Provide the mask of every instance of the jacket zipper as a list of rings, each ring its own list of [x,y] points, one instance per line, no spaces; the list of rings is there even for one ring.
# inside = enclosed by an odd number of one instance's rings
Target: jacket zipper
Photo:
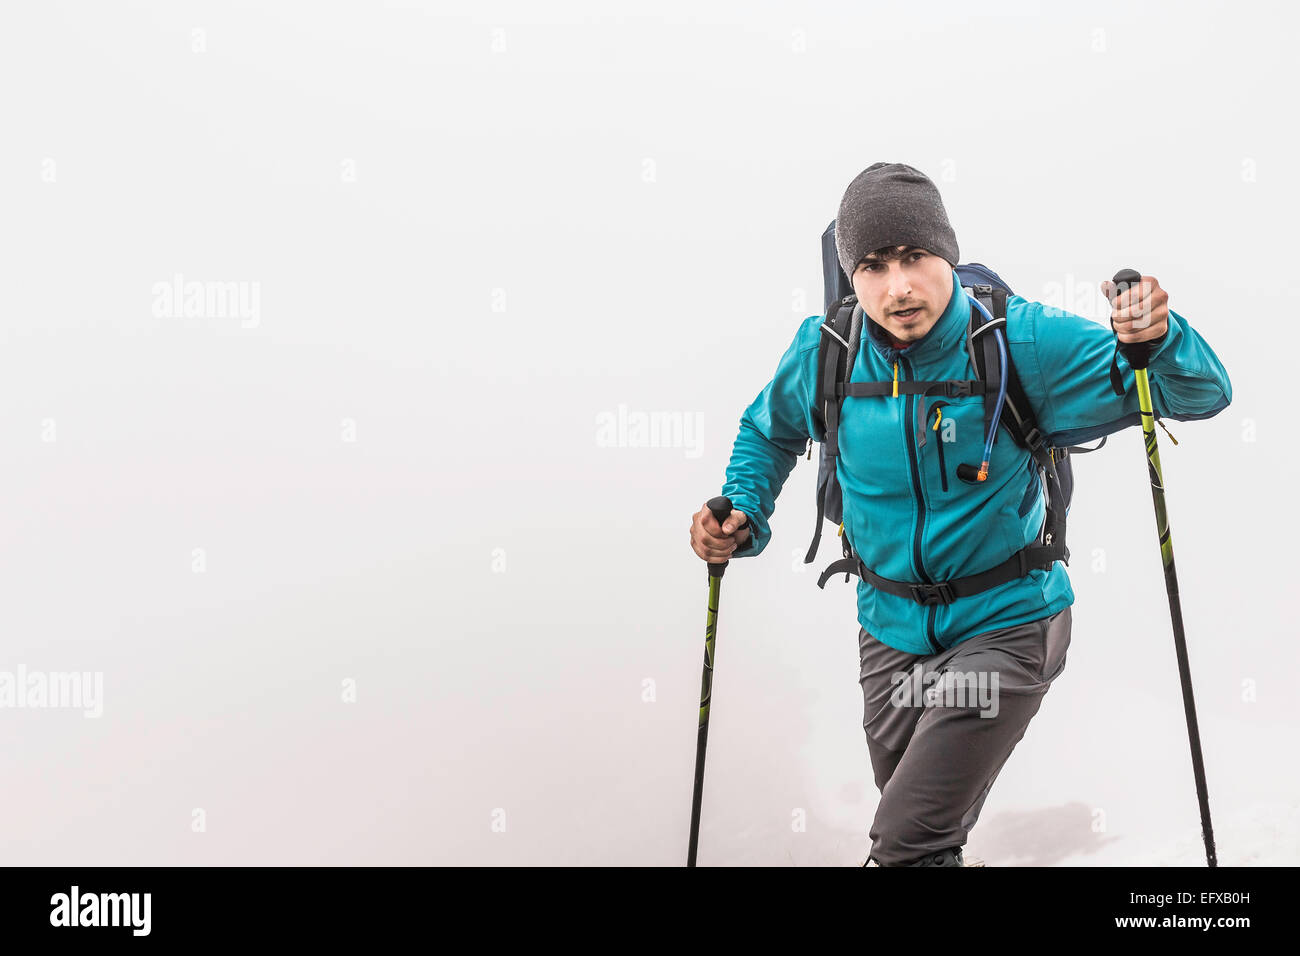
[[[930,583],[924,568],[921,547],[925,513],[923,493],[920,481],[917,450],[914,443],[913,402],[905,400],[904,411],[904,423],[913,493],[917,504],[918,519],[915,527],[913,543],[913,557],[915,568],[922,581]],[[904,381],[911,380],[910,363],[900,357],[904,372]],[[895,368],[895,384],[898,380],[898,365],[896,361]]]
[[[917,503],[918,518],[913,541],[913,556],[917,572],[923,582],[932,583],[924,567],[921,548],[925,517],[925,502],[920,477],[913,418],[913,402],[909,400],[905,404],[904,420],[906,441],[914,495]],[[937,606],[932,604],[928,609],[926,629],[927,641],[937,654],[942,651],[935,637],[934,628]],[[898,360],[902,363],[905,381],[912,380],[912,371],[907,360],[900,356]],[[895,368],[895,384],[898,380],[898,365],[896,361]]]

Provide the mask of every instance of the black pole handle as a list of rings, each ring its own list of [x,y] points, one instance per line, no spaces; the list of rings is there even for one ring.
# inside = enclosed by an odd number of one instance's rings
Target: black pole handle
[[[708,508],[719,525],[722,525],[729,516],[733,509],[731,501],[727,496],[718,496],[707,501]],[[708,563],[709,577],[722,577],[729,561],[724,561],[720,564]]]
[[[1130,343],[1118,342],[1118,347],[1133,370],[1147,369],[1153,342],[1136,342]],[[1115,285],[1114,295],[1117,297],[1129,288],[1140,284],[1141,276],[1137,271],[1126,268],[1117,272],[1112,279]]]

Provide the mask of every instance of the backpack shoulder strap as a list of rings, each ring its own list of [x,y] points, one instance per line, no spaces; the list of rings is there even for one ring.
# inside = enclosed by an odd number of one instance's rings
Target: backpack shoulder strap
[[[843,397],[841,384],[849,379],[859,347],[864,317],[854,294],[832,303],[822,324],[817,361],[817,376],[812,413],[815,436],[821,443],[817,496],[817,514],[813,538],[804,563],[810,563],[815,559],[823,522],[830,511],[833,515],[836,505],[827,498],[839,495],[836,477],[839,415]]]
[[[856,357],[862,331],[863,314],[854,294],[832,303],[822,324],[817,363],[817,381],[814,393],[813,422],[818,433],[815,437],[827,444],[829,454],[838,455],[838,448],[836,438],[840,405],[843,395],[837,395],[836,383],[847,383],[852,370],[852,360]]]
[[[1006,428],[1016,443],[1034,453],[1036,458],[1044,437],[1037,426],[1036,417],[1024,391],[1015,368],[1011,352],[1008,347],[1006,378],[1007,392],[1000,424]],[[996,344],[990,335],[974,335],[984,320],[979,310],[972,305],[970,325],[968,332],[968,350],[978,378],[989,382],[985,395],[986,422],[991,418],[999,382],[989,381],[989,368],[998,369]],[[1005,322],[1007,295],[1004,290],[986,285],[974,287],[976,296],[995,319]]]
[[[1066,506],[1067,499],[1056,464],[1059,457],[1046,442],[1017,374],[1008,348],[1006,371],[1007,394],[999,424],[1007,429],[1017,444],[1030,452],[1047,486],[1048,500],[1043,542],[1025,549],[1031,559],[1068,560],[1068,551],[1065,546]],[[968,341],[968,347],[979,378],[987,379],[986,368],[997,368],[997,353],[991,335],[981,335],[982,346]],[[995,318],[1005,323],[1007,295],[1003,290],[986,286],[975,286],[976,296]],[[984,316],[972,305],[971,338]],[[986,416],[991,415],[988,404],[986,391]]]

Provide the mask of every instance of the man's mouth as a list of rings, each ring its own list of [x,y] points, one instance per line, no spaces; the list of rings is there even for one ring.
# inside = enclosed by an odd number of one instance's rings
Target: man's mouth
[[[921,310],[918,308],[895,312],[893,313],[894,317],[906,319],[914,316]]]

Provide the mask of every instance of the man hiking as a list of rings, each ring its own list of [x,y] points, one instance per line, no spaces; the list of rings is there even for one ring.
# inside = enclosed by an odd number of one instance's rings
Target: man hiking
[[[845,396],[840,413],[835,474],[842,493],[843,531],[856,553],[863,724],[880,801],[870,831],[869,866],[963,865],[961,851],[994,781],[1066,662],[1074,595],[1064,562],[1029,568],[1017,553],[1044,542],[1043,486],[1031,452],[987,423],[985,396],[906,387],[975,378],[968,337],[973,305],[956,273],[958,245],[937,188],[922,172],[903,164],[876,163],[855,177],[843,196],[835,226],[836,252],[865,316],[858,349],[847,357],[851,383],[886,383],[870,394]],[[1138,423],[1138,395],[1117,343],[1150,342],[1149,378],[1155,416],[1180,420],[1208,419],[1230,404],[1232,387],[1222,364],[1184,317],[1168,308],[1168,295],[1152,275],[1115,296],[1112,282],[1100,284],[1112,305],[1111,330],[1079,316],[1010,294],[1000,340],[1048,447],[1064,448]],[[694,515],[689,537],[694,553],[710,564],[761,554],[768,544],[775,499],[800,455],[823,435],[815,393],[824,315],[804,319],[770,381],[743,413],[722,491],[734,508],[721,527],[706,506]]]

